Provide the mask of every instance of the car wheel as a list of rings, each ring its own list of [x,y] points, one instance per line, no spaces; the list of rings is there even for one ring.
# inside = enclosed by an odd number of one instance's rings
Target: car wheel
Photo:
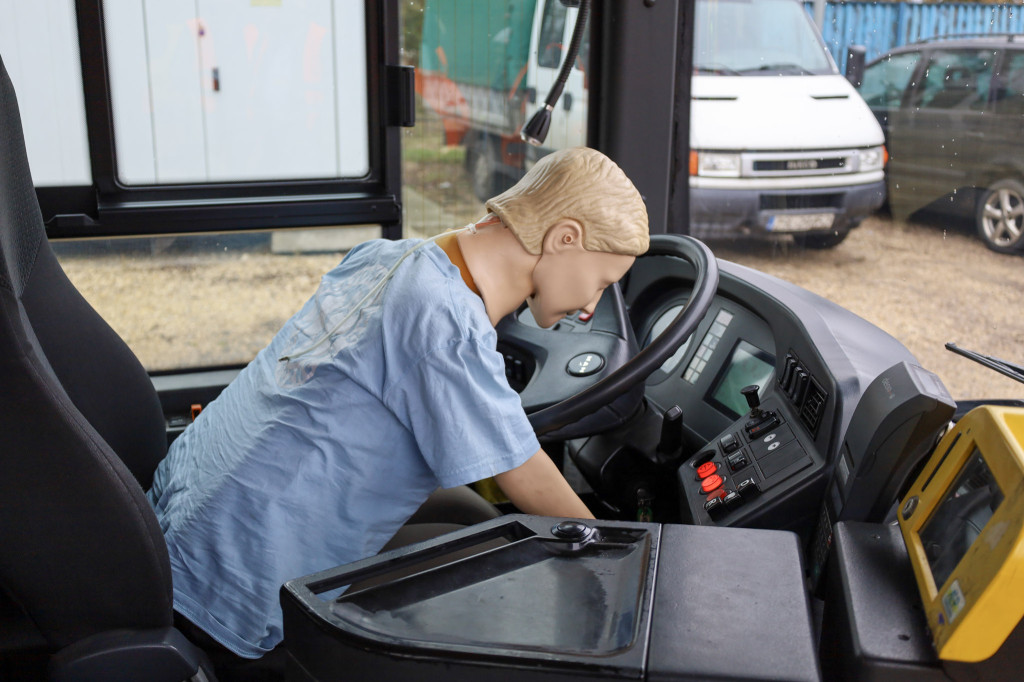
[[[472,189],[474,194],[481,202],[485,202],[499,193],[497,189],[498,169],[499,159],[495,144],[484,138],[473,152],[469,165],[469,171]]]
[[[794,241],[798,246],[811,249],[826,249],[833,248],[842,242],[849,235],[849,230],[843,230],[824,234],[797,234],[793,235]]]
[[[1024,185],[1013,179],[1004,179],[993,184],[985,191],[977,208],[976,221],[978,233],[988,248],[1001,253],[1011,253],[1021,250],[1024,245]]]

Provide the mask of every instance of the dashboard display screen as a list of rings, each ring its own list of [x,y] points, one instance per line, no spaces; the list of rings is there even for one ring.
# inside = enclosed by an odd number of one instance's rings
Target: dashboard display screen
[[[768,353],[743,340],[737,343],[712,389],[708,398],[709,402],[732,418],[736,418],[748,410],[746,400],[740,391],[744,387],[755,384],[763,391],[768,384],[774,371],[774,358]]]
[[[919,534],[937,590],[944,584],[977,538],[1004,498],[1003,494],[980,452],[975,449],[945,496],[921,529]]]

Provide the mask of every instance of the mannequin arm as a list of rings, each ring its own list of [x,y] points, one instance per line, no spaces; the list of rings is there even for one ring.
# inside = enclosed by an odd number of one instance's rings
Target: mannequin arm
[[[541,449],[519,467],[495,476],[495,481],[508,498],[522,512],[536,515],[590,519],[595,518],[569,485],[545,452]]]

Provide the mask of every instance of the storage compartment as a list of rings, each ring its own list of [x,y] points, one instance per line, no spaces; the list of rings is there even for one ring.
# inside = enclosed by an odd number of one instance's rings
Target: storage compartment
[[[784,532],[599,521],[583,522],[531,516],[508,516],[422,543],[287,583],[282,591],[287,648],[291,657],[289,675],[294,680],[358,679],[533,680],[580,679],[580,675],[605,679],[697,680],[712,677],[734,680],[819,680],[797,536]]]

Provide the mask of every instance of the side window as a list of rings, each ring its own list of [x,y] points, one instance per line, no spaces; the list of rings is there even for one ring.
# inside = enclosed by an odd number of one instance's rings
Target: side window
[[[566,8],[557,0],[548,0],[545,4],[541,28],[538,61],[539,66],[553,68],[558,68],[561,63],[563,48],[562,44],[566,20]]]
[[[1008,115],[1024,115],[1024,51],[1010,53],[999,76],[999,83],[994,94],[995,106],[996,113]]]
[[[987,102],[995,57],[994,52],[987,50],[937,50],[932,53],[919,91],[915,100],[917,106],[928,109],[982,110]]]
[[[246,364],[315,290],[321,275],[336,264],[348,248],[385,231],[374,215],[350,217],[345,189],[358,189],[373,197],[383,194],[383,158],[381,125],[370,116],[378,92],[368,76],[382,59],[369,40],[382,24],[371,3],[311,0],[302,3],[197,1],[185,3],[52,0],[41,3],[0,3],[0,52],[16,91],[30,166],[55,254],[74,285],[154,373]],[[84,196],[95,210],[101,181],[124,191],[128,198],[94,214],[46,211],[45,199]],[[107,98],[86,97],[86,89],[109,86],[112,126],[98,125],[88,117],[106,106]],[[153,228],[173,212],[181,216],[174,230]],[[113,132],[107,146],[93,139],[98,129]],[[372,197],[359,209],[388,203]],[[163,201],[163,191],[177,192],[174,202]]]
[[[899,108],[907,87],[920,59],[920,52],[910,52],[891,56],[875,63],[866,69],[860,89],[860,93],[868,105],[874,108]]]

